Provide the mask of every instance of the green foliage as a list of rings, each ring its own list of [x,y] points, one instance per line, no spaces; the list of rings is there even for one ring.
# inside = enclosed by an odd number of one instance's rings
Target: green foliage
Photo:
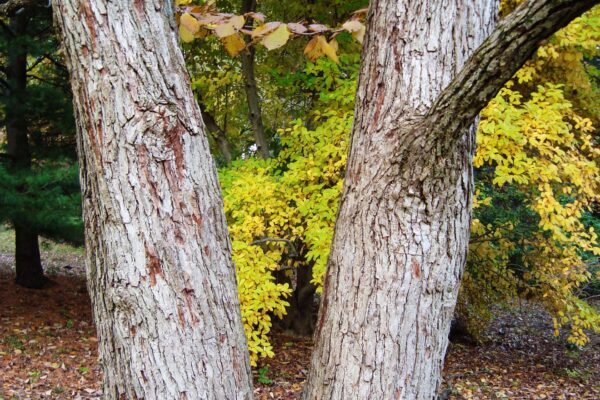
[[[258,377],[257,379],[259,383],[266,384],[270,384],[274,381],[268,377],[269,370],[269,366],[265,366],[258,369]]]
[[[6,68],[1,70],[0,101],[0,115],[5,122],[9,116],[22,118],[26,129],[28,151],[31,155],[31,169],[16,167],[9,156],[0,158],[0,224],[17,222],[31,226],[46,237],[79,245],[83,243],[79,185],[75,160],[75,128],[67,70],[62,64],[58,39],[53,32],[51,9],[47,7],[31,7],[21,11],[29,15],[26,32],[12,32],[8,23],[0,32],[0,57],[5,65],[15,51],[25,49],[27,60],[26,88],[23,96],[15,96],[15,84],[7,74]],[[7,138],[0,134],[0,152],[4,151]]]
[[[41,235],[79,245],[83,245],[83,229],[81,217],[81,200],[80,196],[77,165],[70,162],[53,162],[36,167],[30,171],[24,170],[16,172],[9,172],[0,163],[0,221],[11,221],[16,220],[35,227]]]

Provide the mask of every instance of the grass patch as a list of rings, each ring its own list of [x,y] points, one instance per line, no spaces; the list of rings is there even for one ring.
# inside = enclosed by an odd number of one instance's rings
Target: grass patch
[[[54,254],[71,254],[84,255],[84,248],[70,245],[66,243],[55,242],[55,241],[42,237],[39,238],[40,249],[42,252],[46,252]],[[9,226],[0,224],[0,253],[14,253],[15,239],[15,231]]]

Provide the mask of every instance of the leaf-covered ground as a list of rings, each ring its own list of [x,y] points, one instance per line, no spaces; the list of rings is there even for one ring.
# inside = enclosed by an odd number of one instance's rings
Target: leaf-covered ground
[[[101,374],[97,364],[96,339],[91,315],[90,304],[82,275],[80,254],[54,254],[47,263],[56,285],[44,290],[29,290],[14,285],[11,267],[13,259],[9,254],[0,253],[0,399],[82,399],[101,398],[100,384]],[[509,312],[505,311],[495,320],[484,345],[475,346],[451,344],[447,357],[445,375],[450,399],[600,399],[600,337],[594,335],[590,344],[583,349],[569,349],[562,338],[552,337],[552,327],[543,311],[532,305],[526,304]],[[260,399],[298,399],[306,376],[310,358],[311,340],[276,333],[273,339],[276,357],[265,362],[255,373],[255,398]]]

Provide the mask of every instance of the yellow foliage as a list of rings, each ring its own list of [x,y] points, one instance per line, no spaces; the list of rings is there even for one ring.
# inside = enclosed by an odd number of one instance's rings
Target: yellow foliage
[[[323,122],[314,130],[305,129],[301,121],[297,121],[290,127],[279,132],[283,149],[276,160],[260,160],[252,159],[237,161],[230,167],[220,171],[226,212],[233,245],[233,257],[237,268],[238,286],[243,319],[251,356],[251,363],[255,366],[259,357],[269,357],[274,354],[267,337],[271,327],[270,313],[282,318],[288,303],[284,300],[292,293],[288,285],[275,283],[273,272],[285,267],[305,268],[310,263],[313,267],[313,281],[319,285],[324,274],[331,241],[346,159],[347,136],[352,122],[352,114],[348,112],[340,113],[331,112],[321,116]],[[302,243],[304,260],[300,263],[289,256],[288,243]]]
[[[523,67],[481,114],[474,165],[479,170],[468,265],[463,281],[457,311],[469,321],[475,333],[484,329],[493,304],[509,302],[521,295],[539,299],[553,314],[556,331],[570,324],[570,341],[579,345],[586,342],[585,330],[600,330],[600,319],[597,312],[577,297],[578,289],[591,278],[582,254],[600,254],[596,232],[582,224],[582,214],[598,203],[600,191],[599,151],[594,143],[595,127],[598,122],[597,99],[582,61],[584,55],[597,51],[599,7],[590,12],[558,33],[541,47],[534,58]],[[308,129],[301,120],[278,132],[282,150],[274,160],[240,160],[220,171],[237,272],[242,312],[253,365],[259,358],[273,355],[268,339],[272,315],[282,317],[292,288],[275,282],[274,271],[313,266],[313,282],[320,287],[325,272],[343,178],[349,134],[351,129],[355,79],[330,76],[313,64],[306,69],[324,77],[322,93],[332,104],[313,111],[307,118],[316,127]],[[527,233],[515,219],[484,221],[486,211],[495,209],[494,196],[515,192],[527,218]],[[217,75],[218,79],[238,79],[234,74]],[[300,257],[290,257],[291,247],[301,252]],[[503,9],[514,7],[515,1],[504,1]],[[515,265],[513,256],[519,252],[519,265]],[[337,93],[328,92],[331,86],[337,87]]]
[[[600,170],[598,164],[600,152],[594,145],[595,129],[593,125],[598,100],[582,61],[584,53],[596,52],[600,39],[600,7],[596,7],[559,32],[539,49],[535,57],[526,64],[481,113],[474,164],[476,168],[492,170],[494,190],[503,191],[513,188],[522,194],[524,205],[538,221],[539,229],[529,235],[515,234],[510,226],[499,224],[482,224],[479,219],[473,219],[469,264],[464,280],[458,310],[470,322],[476,334],[482,327],[482,318],[489,317],[487,304],[509,299],[524,289],[525,295],[537,298],[554,314],[556,332],[561,326],[570,325],[570,342],[583,346],[587,340],[584,329],[600,331],[600,317],[594,309],[576,296],[577,290],[592,277],[582,254],[600,256],[597,233],[582,223],[582,214],[600,201]],[[508,255],[515,251],[515,237],[519,239],[521,265],[506,268],[510,261]],[[475,197],[475,213],[485,207],[493,207],[479,191]],[[505,1],[502,7],[513,6],[515,2]]]

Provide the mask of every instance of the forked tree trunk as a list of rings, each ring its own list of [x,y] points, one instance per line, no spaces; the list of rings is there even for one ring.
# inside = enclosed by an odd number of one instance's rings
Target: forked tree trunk
[[[469,128],[478,112],[533,52],[541,40],[596,2],[579,0],[529,0],[499,26],[482,47],[478,47],[491,32],[497,13],[497,1],[483,0],[376,0],[371,2],[346,176],[325,283],[311,368],[304,397],[310,399],[433,399],[438,389],[450,325],[468,247],[473,178],[471,161],[474,148],[474,127]]]
[[[171,6],[168,1],[54,0],[53,4],[56,20],[64,38],[65,54],[70,72],[76,113],[87,253],[86,269],[99,341],[99,353],[104,372],[104,397],[110,399],[250,399],[252,395],[249,361],[239,308],[234,267],[215,167],[209,151],[199,108],[195,103],[179,46]]]
[[[6,75],[8,86],[8,101],[6,109],[7,154],[10,158],[11,170],[16,172],[31,169],[31,158],[28,134],[27,113],[25,106],[27,91],[27,61],[28,49],[25,41],[30,17],[29,9],[23,8],[18,13],[16,9],[11,10],[10,21],[10,29],[13,35],[7,35],[11,40],[9,44],[7,59]],[[49,280],[45,277],[41,263],[38,236],[35,227],[21,217],[17,216],[12,221],[15,231],[15,267],[16,275],[15,282],[24,287],[37,289],[45,286]]]

